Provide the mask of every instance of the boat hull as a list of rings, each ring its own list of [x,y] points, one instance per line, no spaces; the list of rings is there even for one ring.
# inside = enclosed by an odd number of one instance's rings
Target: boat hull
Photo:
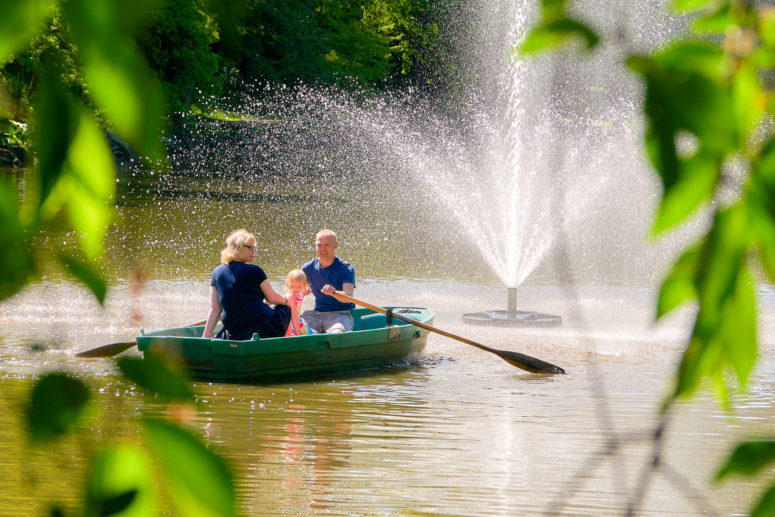
[[[145,355],[156,354],[182,361],[195,378],[228,382],[270,382],[319,376],[416,362],[422,355],[426,342],[428,331],[395,319],[387,326],[386,316],[366,309],[359,308],[354,311],[354,331],[345,333],[321,334],[274,338],[236,341],[202,338],[203,327],[183,327],[144,333],[137,337],[138,349]],[[392,307],[394,312],[430,325],[434,316],[430,309],[417,307]]]

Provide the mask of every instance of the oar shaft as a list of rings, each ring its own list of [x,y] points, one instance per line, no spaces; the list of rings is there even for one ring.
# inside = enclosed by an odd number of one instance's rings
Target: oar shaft
[[[563,369],[550,363],[516,352],[496,350],[458,335],[442,330],[427,324],[399,314],[391,313],[392,317],[427,330],[495,354],[511,364],[522,369],[535,373],[552,374],[560,374],[565,373]],[[354,298],[340,291],[335,291],[333,296],[343,302],[353,303],[374,311],[387,315],[388,311],[381,307]]]
[[[488,351],[493,351],[489,347],[475,342],[468,339],[437,328],[420,321],[395,313],[391,313],[392,317],[401,321],[415,325],[422,328],[468,344]],[[357,304],[376,312],[387,314],[388,312],[385,308],[371,304],[367,302],[361,301],[349,296],[342,292],[338,291],[334,294],[343,301]]]

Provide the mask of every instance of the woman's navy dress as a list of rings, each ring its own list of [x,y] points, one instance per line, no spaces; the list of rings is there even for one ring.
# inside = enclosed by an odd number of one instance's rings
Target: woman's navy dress
[[[260,284],[268,278],[259,266],[236,261],[217,266],[213,272],[210,285],[215,287],[222,307],[221,320],[224,328],[214,337],[219,339],[236,340],[249,340],[255,332],[262,338],[280,337],[285,335],[291,319],[291,309],[286,305],[278,305],[273,308],[265,303]]]

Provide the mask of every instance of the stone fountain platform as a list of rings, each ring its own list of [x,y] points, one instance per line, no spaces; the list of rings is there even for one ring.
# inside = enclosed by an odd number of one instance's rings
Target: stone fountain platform
[[[556,315],[527,311],[489,310],[489,311],[466,313],[462,315],[462,321],[469,324],[491,326],[518,327],[554,327],[562,325],[562,318]]]
[[[560,316],[549,314],[530,311],[521,311],[516,309],[517,305],[517,290],[514,286],[507,289],[508,295],[508,301],[507,310],[490,310],[481,312],[465,313],[461,318],[463,322],[475,325],[511,327],[554,327],[562,325],[562,319]]]

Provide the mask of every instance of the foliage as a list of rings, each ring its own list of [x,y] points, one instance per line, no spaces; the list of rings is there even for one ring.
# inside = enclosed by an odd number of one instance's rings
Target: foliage
[[[38,442],[44,442],[68,433],[75,425],[81,417],[89,397],[88,389],[78,380],[61,373],[51,373],[41,378],[34,387],[27,409],[27,416],[29,435],[32,440]]]
[[[532,29],[523,42],[520,49],[525,54],[537,53],[550,48],[555,48],[573,41],[584,41],[587,50],[591,50],[597,45],[599,38],[595,32],[584,23],[569,16],[566,11],[566,0],[541,0],[541,16],[539,21]]]
[[[60,77],[70,92],[90,109],[104,126],[121,122],[102,115],[109,101],[95,85],[98,78],[83,75],[99,69],[118,71],[125,65],[138,72],[137,81],[149,77],[149,67],[161,84],[170,111],[186,112],[193,103],[202,105],[221,94],[224,86],[240,89],[240,80],[292,84],[383,86],[390,83],[417,80],[419,74],[428,75],[428,70],[444,68],[437,62],[439,31],[437,21],[445,15],[445,6],[461,0],[371,0],[356,2],[349,0],[249,0],[245,3],[234,0],[142,0],[135,12],[128,15],[115,39],[107,31],[130,7],[115,6],[104,13],[97,9],[83,19],[94,25],[72,24],[68,17],[78,16],[79,2],[1,0],[11,6],[0,25],[8,28],[0,44],[7,49],[0,64],[0,110],[3,119],[28,123],[34,112],[33,96],[44,56],[58,64]],[[3,129],[0,145],[11,145],[11,135]],[[111,62],[96,62],[93,56],[109,55]],[[100,52],[92,52],[90,41],[105,46]],[[92,37],[84,39],[84,28],[94,29]],[[138,57],[136,49],[140,49],[147,66]],[[127,80],[132,76],[120,79],[126,92]],[[125,108],[140,106],[136,100]],[[122,107],[116,102],[112,110]]]
[[[426,9],[424,2],[413,2],[409,0],[370,0],[362,3],[349,0],[325,0],[321,2],[308,0],[253,0],[246,3],[242,38],[239,45],[223,50],[226,61],[239,69],[245,80],[265,80],[290,84],[300,81],[308,83],[328,84],[353,80],[360,84],[373,85],[393,77],[408,75],[419,58],[419,47],[426,45],[436,36],[437,30],[434,24],[420,22]]]
[[[644,114],[647,121],[645,144],[648,155],[662,182],[663,194],[652,232],[659,236],[681,224],[703,206],[712,212],[712,223],[706,233],[678,259],[662,285],[657,306],[657,318],[691,301],[696,301],[699,308],[689,342],[677,372],[675,387],[665,404],[666,409],[677,398],[691,396],[704,379],[711,379],[720,397],[727,403],[731,378],[745,388],[755,364],[757,354],[755,270],[760,263],[770,281],[775,280],[775,137],[765,128],[775,112],[772,94],[761,79],[775,66],[775,8],[760,7],[743,0],[673,0],[675,10],[696,14],[692,26],[694,33],[646,56],[630,55],[626,64],[641,77],[645,86]],[[568,17],[566,0],[542,0],[543,20],[524,42],[522,51],[535,52],[567,42],[568,34],[584,37],[589,48],[596,40],[587,26]],[[730,472],[750,472],[775,459],[772,454],[760,456],[749,453],[772,447],[770,442],[742,443],[719,474],[719,479]],[[727,172],[732,161],[743,162],[747,173],[739,197],[728,199],[721,187],[733,180]],[[775,485],[761,500],[754,513],[775,512]],[[562,19],[563,27],[552,25]]]
[[[173,401],[184,401],[193,399],[193,393],[189,384],[185,381],[181,372],[177,375],[166,375],[171,366],[166,364],[160,359],[154,356],[149,356],[144,359],[125,357],[118,359],[118,366],[125,377],[134,382],[139,386],[165,399]]]
[[[161,515],[163,494],[174,503],[177,515],[230,517],[237,515],[233,477],[229,466],[223,458],[206,447],[201,439],[177,422],[146,417],[143,421],[145,446],[125,444],[103,444],[99,446],[87,477],[83,498],[85,516],[123,515],[132,516]],[[83,417],[89,411],[90,390],[82,381],[62,373],[53,373],[44,376],[34,385],[27,408],[29,435],[34,445],[39,446],[57,440],[66,440],[68,436],[83,429]],[[128,378],[141,377],[137,385],[153,396],[159,396],[178,403],[192,404],[195,398],[188,379],[175,368],[158,358],[144,364],[142,359],[123,358],[120,364],[122,372],[130,371]]]
[[[0,59],[4,79],[0,89],[17,104],[10,109],[0,110],[0,127],[11,126],[13,118],[30,116],[31,140],[37,160],[24,205],[19,207],[9,186],[0,183],[0,223],[4,229],[1,235],[0,263],[4,272],[0,282],[0,299],[9,297],[19,290],[36,271],[36,262],[30,246],[31,237],[64,213],[80,239],[81,256],[59,255],[63,268],[90,288],[101,303],[104,299],[107,285],[95,267],[103,252],[103,238],[112,214],[111,203],[115,189],[115,165],[100,123],[105,122],[143,154],[155,158],[160,156],[161,88],[134,45],[134,32],[153,8],[153,0],[143,0],[130,6],[109,1],[71,0],[61,5],[53,1],[35,1],[1,0],[0,9],[5,14],[0,25],[14,24],[12,30],[0,30]]]
[[[71,91],[82,97],[85,87],[80,72],[76,49],[69,38],[68,31],[60,11],[56,9],[51,11],[51,15],[38,33],[33,34],[26,47],[14,54],[12,58],[4,63],[0,62],[0,90],[5,89],[9,98],[14,100],[8,118],[18,120],[27,120],[33,109],[33,92],[36,85],[38,66],[44,56],[48,56],[58,63],[63,81]]]
[[[218,75],[220,68],[220,57],[212,51],[211,46],[218,41],[219,37],[216,20],[207,12],[204,0],[164,0],[163,5],[155,17],[155,22],[140,32],[137,40],[150,66],[156,71],[163,83],[166,95],[172,111],[186,111],[191,104],[195,91],[198,95],[210,96],[219,94],[222,80]]]

